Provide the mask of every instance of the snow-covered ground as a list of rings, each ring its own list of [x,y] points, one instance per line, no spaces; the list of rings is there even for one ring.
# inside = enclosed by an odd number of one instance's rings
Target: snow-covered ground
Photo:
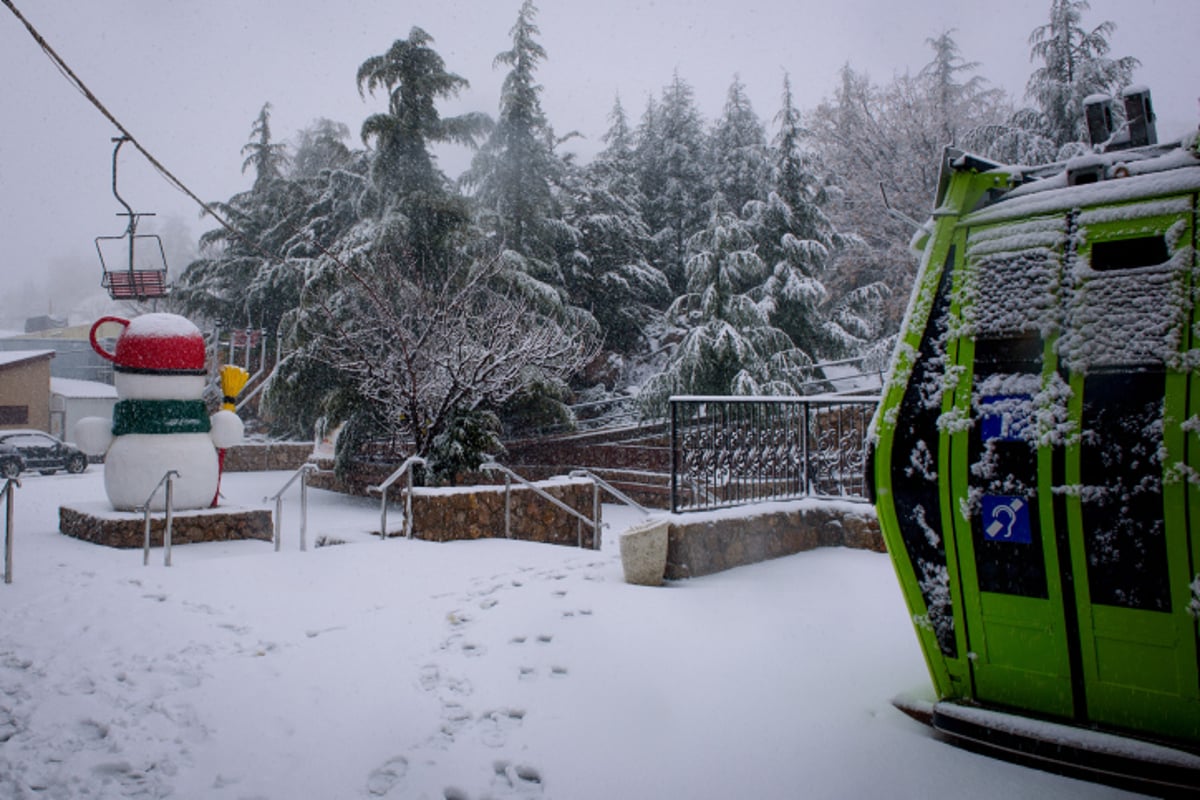
[[[177,546],[169,569],[157,549],[145,568],[140,553],[90,545],[57,533],[57,508],[61,502],[103,500],[102,466],[80,475],[24,476],[16,495],[14,584],[0,587],[0,798],[423,798],[550,797],[564,800],[666,798],[1090,798],[1128,796],[1121,792],[991,759],[948,745],[889,705],[893,695],[929,684],[888,558],[867,552],[828,548],[653,589],[623,583],[616,537],[638,514],[606,505],[609,527],[601,552],[499,540],[442,544],[372,538],[363,533],[378,522],[378,503],[312,490],[308,541],[324,536],[347,543],[298,552],[299,503],[294,486],[284,508],[285,550],[258,542]],[[222,483],[227,503],[254,507],[284,484],[286,473],[228,474]]]

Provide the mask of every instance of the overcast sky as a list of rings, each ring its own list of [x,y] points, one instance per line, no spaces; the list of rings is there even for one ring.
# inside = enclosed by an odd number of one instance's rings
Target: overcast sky
[[[428,32],[449,68],[471,82],[471,89],[441,109],[445,115],[470,110],[495,114],[504,70],[492,69],[493,56],[505,49],[521,0],[189,0],[12,0],[55,50],[136,138],[200,197],[220,201],[249,186],[239,151],[263,102],[272,102],[275,138],[286,141],[319,116],[346,123],[356,138],[363,118],[384,108],[385,97],[359,97],[354,80],[358,65],[419,25]],[[926,39],[953,28],[964,59],[981,62],[977,73],[1019,98],[1031,69],[1027,35],[1047,19],[1049,0],[925,0],[908,5],[885,0],[746,0],[699,3],[694,0],[541,0],[537,20],[548,59],[539,69],[544,109],[558,132],[577,130],[587,138],[569,145],[585,158],[595,151],[618,92],[633,123],[676,71],[695,88],[697,102],[709,121],[719,113],[734,74],[746,84],[759,116],[768,122],[777,110],[782,74],[789,71],[799,107],[810,109],[835,89],[838,69],[846,62],[883,84],[896,74],[918,70],[932,58]],[[62,77],[7,7],[0,6],[0,126],[0,317],[27,282],[37,286],[72,275],[100,282],[93,237],[124,230],[110,187],[111,139],[118,132]],[[1199,123],[1200,67],[1194,43],[1200,26],[1195,0],[1093,0],[1083,23],[1116,22],[1111,56],[1133,55],[1143,62],[1134,79],[1152,88],[1161,138],[1176,137]],[[120,189],[136,211],[157,211],[159,225],[173,218],[190,227],[192,238],[212,225],[199,220],[194,204],[160,178],[130,146],[121,156]],[[441,156],[442,167],[453,176],[464,166],[466,156],[451,151]],[[186,264],[170,265],[176,276]]]

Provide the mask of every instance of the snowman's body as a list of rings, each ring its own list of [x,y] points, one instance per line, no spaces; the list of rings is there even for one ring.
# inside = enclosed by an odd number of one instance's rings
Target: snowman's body
[[[115,510],[137,510],[149,501],[150,511],[163,511],[166,506],[166,487],[158,487],[167,473],[172,471],[172,509],[200,509],[214,505],[219,481],[217,446],[227,447],[241,439],[241,422],[232,411],[221,411],[210,420],[202,397],[207,379],[204,341],[198,329],[187,319],[171,314],[148,314],[131,321],[112,317],[101,318],[92,328],[92,344],[98,353],[114,362],[114,381],[119,399],[112,420],[82,420],[76,430],[76,439],[88,452],[105,452],[105,489]],[[96,341],[96,327],[107,321],[126,326],[112,354]]]
[[[144,426],[177,430],[151,433],[123,432],[135,426],[121,427],[121,414],[114,415],[114,437],[105,457],[105,489],[116,510],[131,510],[144,504],[157,484],[170,469],[178,473],[172,480],[172,507],[178,509],[201,508],[211,505],[217,489],[218,473],[217,453],[209,430],[207,414],[199,400],[204,390],[205,376],[158,375],[115,372],[114,381],[120,400],[130,412],[126,413]],[[140,408],[155,409],[158,405],[178,409],[173,417],[155,420],[156,425],[150,425],[145,414],[137,413]],[[151,511],[165,510],[165,490],[156,492],[150,504]],[[200,416],[185,414],[194,403],[199,403]]]

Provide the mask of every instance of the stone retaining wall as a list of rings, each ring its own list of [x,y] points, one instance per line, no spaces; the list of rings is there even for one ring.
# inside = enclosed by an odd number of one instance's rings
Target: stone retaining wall
[[[296,470],[308,460],[313,451],[313,444],[309,442],[248,442],[226,449],[223,470],[230,472],[272,471],[279,470]]]
[[[666,578],[677,579],[707,575],[739,566],[821,547],[841,546],[886,552],[874,508],[867,504],[813,500],[803,500],[792,503],[765,503],[757,513],[746,507],[692,515],[678,514],[670,516]]]
[[[270,511],[265,509],[218,509],[174,512],[172,522],[172,544],[251,539],[273,541],[273,525]],[[63,534],[94,543],[120,548],[140,548],[144,546],[144,516],[138,513],[113,511],[104,504],[96,504],[95,508],[80,504],[74,507],[60,506],[60,530]],[[165,522],[165,514],[151,514],[151,546],[161,547]]]
[[[414,538],[438,541],[505,537],[505,492],[503,486],[473,486],[453,489],[414,489],[412,506]],[[575,546],[582,540],[582,547],[594,548],[595,540],[592,528],[523,486],[515,485],[511,491],[511,539]],[[590,520],[593,513],[593,482],[582,479],[555,479],[535,483],[538,487]]]

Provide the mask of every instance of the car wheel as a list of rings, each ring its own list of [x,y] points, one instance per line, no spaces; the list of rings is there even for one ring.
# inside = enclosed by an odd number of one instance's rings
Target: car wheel
[[[0,476],[6,479],[10,479],[17,478],[21,471],[19,464],[13,461],[6,461],[4,462],[0,462]]]
[[[57,471],[57,469],[43,469],[39,470],[40,474],[49,476],[55,474]]]
[[[66,469],[69,473],[74,474],[82,473],[87,467],[87,458],[82,455],[74,455],[67,460]]]

